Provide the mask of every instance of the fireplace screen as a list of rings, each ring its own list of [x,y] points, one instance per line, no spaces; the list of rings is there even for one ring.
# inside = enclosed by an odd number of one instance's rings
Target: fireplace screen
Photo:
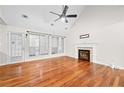
[[[90,61],[90,50],[80,50],[79,48],[78,55],[78,59],[86,61]]]

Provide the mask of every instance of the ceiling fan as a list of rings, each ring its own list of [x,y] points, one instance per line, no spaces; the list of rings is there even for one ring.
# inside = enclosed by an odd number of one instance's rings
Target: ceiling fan
[[[68,18],[76,18],[77,16],[77,14],[75,14],[67,15],[67,11],[69,7],[67,5],[63,6],[63,10],[61,14],[60,14],[53,12],[50,11],[50,13],[54,14],[60,17],[54,20],[55,22],[61,19],[63,21],[66,23],[68,23],[67,17]]]

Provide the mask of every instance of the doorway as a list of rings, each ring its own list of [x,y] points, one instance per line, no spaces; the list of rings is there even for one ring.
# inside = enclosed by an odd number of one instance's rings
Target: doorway
[[[8,35],[10,35],[9,42],[10,42],[9,49],[10,54],[9,52],[10,58],[10,60],[11,64],[13,62],[19,62],[24,61],[25,52],[23,51],[25,50],[24,47],[24,35],[21,33],[14,33],[12,32]]]

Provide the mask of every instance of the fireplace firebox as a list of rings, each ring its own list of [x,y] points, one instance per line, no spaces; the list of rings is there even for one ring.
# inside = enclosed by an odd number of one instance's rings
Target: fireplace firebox
[[[78,51],[78,59],[80,60],[89,61],[90,63],[90,50],[86,50],[80,49]]]

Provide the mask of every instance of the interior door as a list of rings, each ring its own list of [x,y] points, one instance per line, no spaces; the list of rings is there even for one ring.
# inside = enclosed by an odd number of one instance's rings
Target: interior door
[[[24,40],[23,35],[22,33],[10,33],[10,61],[13,62],[19,62],[24,60],[24,43],[23,40],[24,42],[23,38]]]

